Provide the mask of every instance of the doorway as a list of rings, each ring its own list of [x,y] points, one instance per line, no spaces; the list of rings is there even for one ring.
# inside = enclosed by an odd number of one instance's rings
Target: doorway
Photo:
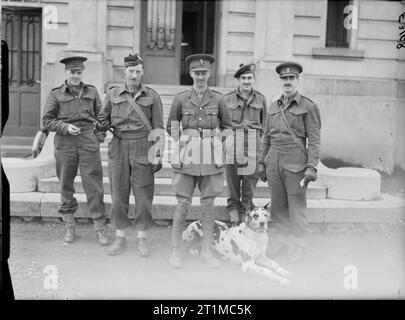
[[[141,2],[141,55],[145,62],[145,72],[143,80],[147,83],[177,85],[189,85],[193,83],[184,61],[185,57],[191,54],[198,53],[206,53],[216,56],[216,32],[218,17],[218,1],[199,0],[195,1],[157,0],[146,0]],[[210,79],[208,85],[213,86],[216,82],[216,69],[212,70]]]
[[[189,75],[189,71],[185,63],[184,59],[189,55],[197,53],[207,53],[215,56],[216,48],[216,35],[215,31],[217,26],[217,1],[183,1],[182,18],[182,37],[181,42],[180,85],[192,85],[192,79]],[[216,70],[214,69],[211,73],[209,84],[210,86],[215,85],[216,81],[215,80]]]
[[[9,49],[9,99],[10,103],[9,112],[9,118],[4,130],[4,135],[9,136],[29,136],[33,137],[40,127],[40,91],[41,69],[41,9],[26,8],[3,7],[1,28],[2,32],[2,40],[7,42]]]

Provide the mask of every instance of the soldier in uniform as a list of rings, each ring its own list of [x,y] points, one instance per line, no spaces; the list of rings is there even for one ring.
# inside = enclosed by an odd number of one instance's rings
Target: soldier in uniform
[[[154,141],[160,138],[159,143],[164,143],[163,110],[161,98],[157,92],[141,83],[141,79],[144,73],[144,62],[137,54],[124,57],[124,62],[126,81],[120,86],[113,87],[108,90],[98,117],[99,122],[97,126],[101,130],[114,129],[114,136],[108,146],[109,164],[112,194],[111,221],[116,230],[114,244],[109,248],[108,255],[120,255],[126,246],[126,229],[132,224],[128,215],[131,186],[135,199],[135,215],[134,224],[137,230],[137,254],[144,257],[149,255],[149,249],[146,239],[148,230],[152,222],[152,216],[151,211],[154,192],[154,173],[161,169],[160,152],[154,153],[152,160],[148,156],[149,150],[152,146]]]
[[[306,205],[306,193],[308,182],[317,180],[317,166],[320,155],[320,137],[321,121],[319,109],[314,102],[297,91],[299,76],[303,69],[299,63],[287,62],[277,66],[276,71],[280,76],[284,92],[281,97],[272,103],[269,108],[258,166],[259,176],[264,182],[267,178],[271,194],[271,202],[272,218],[274,222],[278,223],[281,233],[279,249],[284,247],[283,243],[288,245],[289,261],[294,262],[300,260],[305,252],[305,237],[308,233],[313,231],[305,215]]]
[[[45,130],[56,131],[55,140],[56,173],[59,180],[61,192],[61,204],[58,211],[62,216],[67,231],[64,240],[67,244],[75,241],[75,225],[74,214],[79,206],[74,194],[74,182],[79,166],[83,186],[87,199],[87,203],[99,243],[103,245],[108,245],[108,238],[105,233],[105,206],[103,200],[103,177],[99,143],[104,141],[105,134],[101,132],[95,132],[92,119],[99,113],[101,106],[101,100],[95,86],[82,83],[85,57],[75,56],[60,60],[65,66],[66,79],[63,84],[51,90],[46,102],[42,123]]]
[[[222,154],[222,141],[224,130],[230,130],[232,125],[226,102],[222,94],[207,87],[212,64],[216,60],[213,56],[205,54],[196,54],[186,57],[185,61],[190,71],[190,75],[193,80],[193,87],[177,94],[174,98],[169,115],[166,129],[168,133],[179,145],[180,150],[178,162],[172,158],[172,165],[175,170],[173,181],[173,185],[177,200],[177,205],[173,220],[171,247],[172,247],[169,262],[174,268],[181,268],[183,264],[179,249],[186,216],[190,209],[194,190],[197,184],[201,193],[200,198],[202,209],[202,228],[204,234],[201,253],[201,257],[209,266],[216,268],[220,266],[219,260],[214,257],[210,249],[213,233],[213,229],[215,217],[214,200],[223,190],[224,182],[224,159],[218,157]],[[180,123],[182,128],[180,133]]]
[[[255,80],[255,69],[256,67],[254,63],[245,65],[241,64],[233,77],[239,80],[239,87],[225,95],[225,99],[228,105],[230,111],[235,140],[231,146],[237,146],[232,150],[228,150],[234,157],[231,163],[227,162],[226,169],[226,179],[228,187],[228,200],[227,211],[230,216],[231,226],[238,225],[239,222],[244,220],[247,208],[255,207],[252,200],[258,180],[256,169],[262,133],[267,112],[266,101],[265,97],[259,92],[252,87]],[[251,161],[254,165],[253,172],[249,168],[246,173],[238,169],[247,166],[246,161]],[[248,130],[254,131],[253,140],[249,139]],[[249,144],[255,144],[250,149],[254,151],[253,154],[249,152]],[[238,155],[243,155],[242,160]]]

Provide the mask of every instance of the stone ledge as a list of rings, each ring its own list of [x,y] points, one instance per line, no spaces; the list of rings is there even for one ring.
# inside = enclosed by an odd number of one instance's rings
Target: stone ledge
[[[383,194],[381,200],[369,201],[356,201],[321,199],[308,199],[308,217],[311,222],[319,223],[336,222],[359,222],[363,223],[384,222],[388,223],[395,222],[405,217],[405,200],[394,196]],[[11,205],[11,216],[17,216],[61,217],[57,212],[60,199],[60,195],[56,193],[13,193],[10,195]],[[172,220],[177,202],[175,197],[171,196],[155,196],[152,211],[152,215],[154,219]],[[219,197],[215,201],[216,218],[222,220],[229,220],[228,216],[225,212],[227,201],[226,197]],[[84,194],[76,194],[75,196],[79,203],[79,207],[75,217],[79,218],[89,218],[86,203],[86,199]],[[198,197],[194,197],[192,203],[192,208],[187,219],[198,219],[201,215],[201,209]],[[104,201],[105,201],[107,213],[109,213],[111,205],[111,199],[110,195],[105,195]],[[134,199],[131,195],[130,200],[130,217],[134,217]],[[259,198],[255,200],[256,205],[264,205],[269,201],[264,198]]]
[[[161,177],[155,177],[155,187],[154,196],[175,196],[175,194],[172,185],[172,178],[167,176]],[[38,191],[40,192],[59,193],[59,183],[57,177],[38,179]],[[307,194],[308,199],[322,199],[326,198],[326,194],[327,192],[326,187],[312,182],[308,187]],[[267,183],[259,181],[255,193],[255,198],[270,198],[269,189]],[[84,193],[81,176],[76,176],[74,183],[74,186],[77,193]],[[104,194],[111,194],[111,189],[108,177],[104,176],[103,180]],[[228,190],[226,181],[225,180],[223,189],[220,196],[224,197],[228,197]],[[196,189],[194,194],[199,197],[200,191]],[[160,170],[164,172],[164,169]],[[163,174],[167,175],[168,173]]]
[[[321,58],[342,59],[346,59],[355,60],[364,59],[364,50],[358,50],[346,48],[325,47],[321,47],[319,48],[313,48],[313,56],[316,58]]]

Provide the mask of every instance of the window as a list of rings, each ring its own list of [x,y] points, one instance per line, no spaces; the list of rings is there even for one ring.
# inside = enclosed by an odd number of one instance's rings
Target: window
[[[349,1],[338,1],[328,0],[327,13],[326,45],[326,47],[334,47],[347,48],[349,47],[348,32],[344,25],[344,20],[347,16],[347,13],[344,13],[344,8],[349,5]]]

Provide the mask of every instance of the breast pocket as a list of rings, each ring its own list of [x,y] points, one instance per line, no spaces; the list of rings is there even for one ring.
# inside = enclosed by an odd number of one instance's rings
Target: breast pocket
[[[291,127],[297,130],[300,134],[305,134],[305,115],[306,117],[307,110],[302,108],[293,108],[288,111],[290,112],[286,112],[286,116],[288,120]]]
[[[75,110],[75,104],[74,102],[75,98],[70,96],[67,97],[65,96],[58,98],[59,108],[59,115],[62,116],[67,116],[71,114],[73,114],[77,112],[77,110]]]
[[[139,106],[140,106],[142,110],[145,114],[147,118],[148,119],[150,120],[152,116],[152,110],[153,100],[150,98],[141,98],[136,101]]]
[[[205,113],[208,119],[208,121],[210,125],[210,129],[212,129],[217,128],[219,123],[218,118],[218,106],[210,106],[205,108]]]
[[[281,110],[271,109],[273,110],[269,110],[268,117],[268,122],[269,120],[268,127],[270,128],[270,132],[276,129],[277,130],[279,130],[282,126],[281,127],[282,122],[280,121],[283,121],[281,117]]]
[[[84,112],[86,115],[88,111],[89,112],[94,116],[95,116],[94,105],[94,99],[96,98],[88,97],[82,97],[82,100],[79,109],[80,112]]]
[[[260,123],[260,113],[263,107],[260,105],[256,103],[255,104],[251,104],[249,110],[249,120],[254,121],[256,121],[259,125]]]
[[[112,123],[115,120],[128,117],[130,110],[128,101],[123,97],[112,97],[111,100],[112,107],[111,110],[111,119]]]
[[[196,109],[192,107],[183,107],[182,112],[182,117],[181,122],[183,129],[186,129],[191,127],[193,123],[196,113]]]
[[[243,112],[243,107],[237,104],[235,105],[228,106],[232,116],[232,122],[240,123],[242,122]]]

